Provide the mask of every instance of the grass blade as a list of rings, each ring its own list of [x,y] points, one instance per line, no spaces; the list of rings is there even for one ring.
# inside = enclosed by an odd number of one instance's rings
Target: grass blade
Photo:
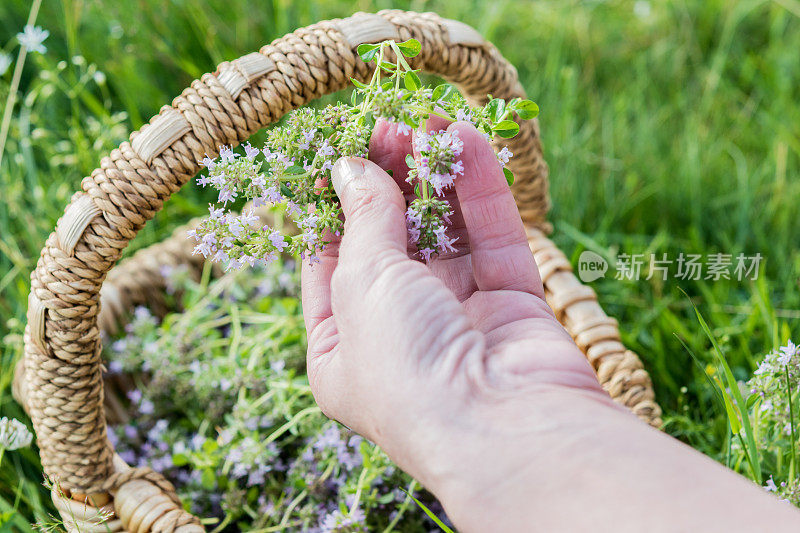
[[[404,489],[401,488],[401,490],[409,496],[426,514],[441,530],[447,533],[456,533],[445,524],[431,510],[411,494]]]
[[[762,485],[763,479],[755,437],[746,404],[739,389],[738,384],[716,339],[704,318],[695,304],[684,291],[682,291],[689,301],[705,334],[712,344],[717,361],[722,368],[726,386],[729,390],[735,401],[736,406],[741,416],[741,423],[744,429],[745,437],[742,442],[749,451],[750,465],[756,482]]]

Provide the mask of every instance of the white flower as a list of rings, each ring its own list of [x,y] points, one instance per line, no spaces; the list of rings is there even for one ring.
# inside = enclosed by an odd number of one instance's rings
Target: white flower
[[[23,423],[15,419],[9,419],[3,416],[0,420],[0,448],[8,450],[13,450],[29,446],[32,441],[32,434]]]
[[[505,167],[508,163],[513,154],[507,147],[503,147],[497,154],[497,157],[503,167]]]
[[[754,375],[758,376],[770,373],[775,370],[772,365],[772,362],[769,357],[765,357],[765,358],[759,365],[759,366],[754,373]]]
[[[403,122],[397,122],[396,124],[397,126],[396,135],[401,136],[399,135],[408,136],[412,133],[412,129],[410,126]]]
[[[761,412],[768,412],[773,410],[774,409],[774,405],[772,399],[768,398],[762,402],[762,403],[760,408]]]
[[[781,365],[787,365],[791,362],[793,357],[798,353],[798,347],[790,339],[785,346],[780,348],[780,354],[778,360]]]
[[[17,33],[17,38],[20,44],[25,47],[31,52],[46,53],[47,49],[42,43],[49,35],[49,31],[45,30],[38,26],[26,25],[23,32]]]
[[[464,121],[469,122],[474,124],[474,119],[473,119],[471,110],[458,109],[456,112],[456,121]]]
[[[773,492],[777,491],[777,487],[771,475],[770,477],[767,481],[765,486],[764,487],[765,490],[769,492]]]
[[[6,73],[12,62],[12,56],[4,52],[0,52],[0,76]]]

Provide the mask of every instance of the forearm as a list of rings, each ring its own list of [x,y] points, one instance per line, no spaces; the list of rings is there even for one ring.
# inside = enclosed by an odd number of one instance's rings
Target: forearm
[[[569,393],[562,401],[547,402],[547,408],[520,418],[516,427],[485,432],[471,446],[451,454],[459,463],[450,474],[431,481],[433,490],[460,531],[651,531],[716,531],[799,530],[800,513],[745,479],[670,437],[641,423],[631,415],[586,397]],[[529,404],[543,405],[541,398]]]

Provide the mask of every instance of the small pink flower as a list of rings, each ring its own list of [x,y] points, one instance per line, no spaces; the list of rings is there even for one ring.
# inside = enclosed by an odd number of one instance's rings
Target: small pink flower
[[[258,154],[259,150],[251,146],[250,143],[248,143],[244,145],[244,146],[246,157],[248,160],[253,161]]]
[[[213,170],[216,167],[217,163],[212,159],[206,155],[202,161],[199,163],[209,170]]]
[[[396,135],[398,136],[402,135],[403,136],[409,136],[412,132],[412,128],[407,124],[403,122],[396,122]]]
[[[270,242],[279,252],[283,252],[287,245],[283,236],[279,231],[274,230],[270,233],[269,238]]]
[[[228,163],[232,163],[238,155],[228,146],[221,146],[220,149],[220,159],[223,164]]]

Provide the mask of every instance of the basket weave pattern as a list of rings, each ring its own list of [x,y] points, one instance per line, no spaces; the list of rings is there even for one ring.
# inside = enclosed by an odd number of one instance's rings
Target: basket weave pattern
[[[77,192],[47,242],[32,276],[24,354],[14,392],[33,420],[45,472],[76,498],[92,493],[95,505],[112,509],[117,517],[97,530],[202,532],[199,520],[183,510],[170,482],[148,468],[129,468],[114,453],[106,435],[100,331],[111,328],[132,305],[156,302],[165,284],[158,270],[162,264],[189,264],[193,269],[202,267],[185,240],[185,227],[165,242],[133,255],[108,275],[128,243],[171,195],[199,171],[199,162],[206,154],[215,156],[220,145],[236,145],[291,110],[321,96],[347,87],[350,77],[366,82],[372,71],[361,61],[355,50],[359,43],[415,38],[422,43],[422,53],[412,61],[412,66],[441,76],[458,86],[471,102],[480,103],[488,93],[501,98],[525,97],[515,69],[471,27],[433,15],[391,10],[322,22],[299,30],[233,62],[222,63],[215,72],[203,75],[147,124],[101,161],[101,166],[82,181],[82,191]],[[505,143],[515,153],[511,167],[518,179],[513,188],[545,286],[548,303],[592,363],[605,390],[647,422],[660,426],[660,413],[649,378],[638,357],[621,344],[616,321],[608,317],[597,304],[595,292],[578,282],[567,259],[547,237],[547,168],[542,157],[537,121],[523,121],[519,135]],[[99,508],[82,506],[83,532]],[[56,502],[63,515],[71,503]]]

